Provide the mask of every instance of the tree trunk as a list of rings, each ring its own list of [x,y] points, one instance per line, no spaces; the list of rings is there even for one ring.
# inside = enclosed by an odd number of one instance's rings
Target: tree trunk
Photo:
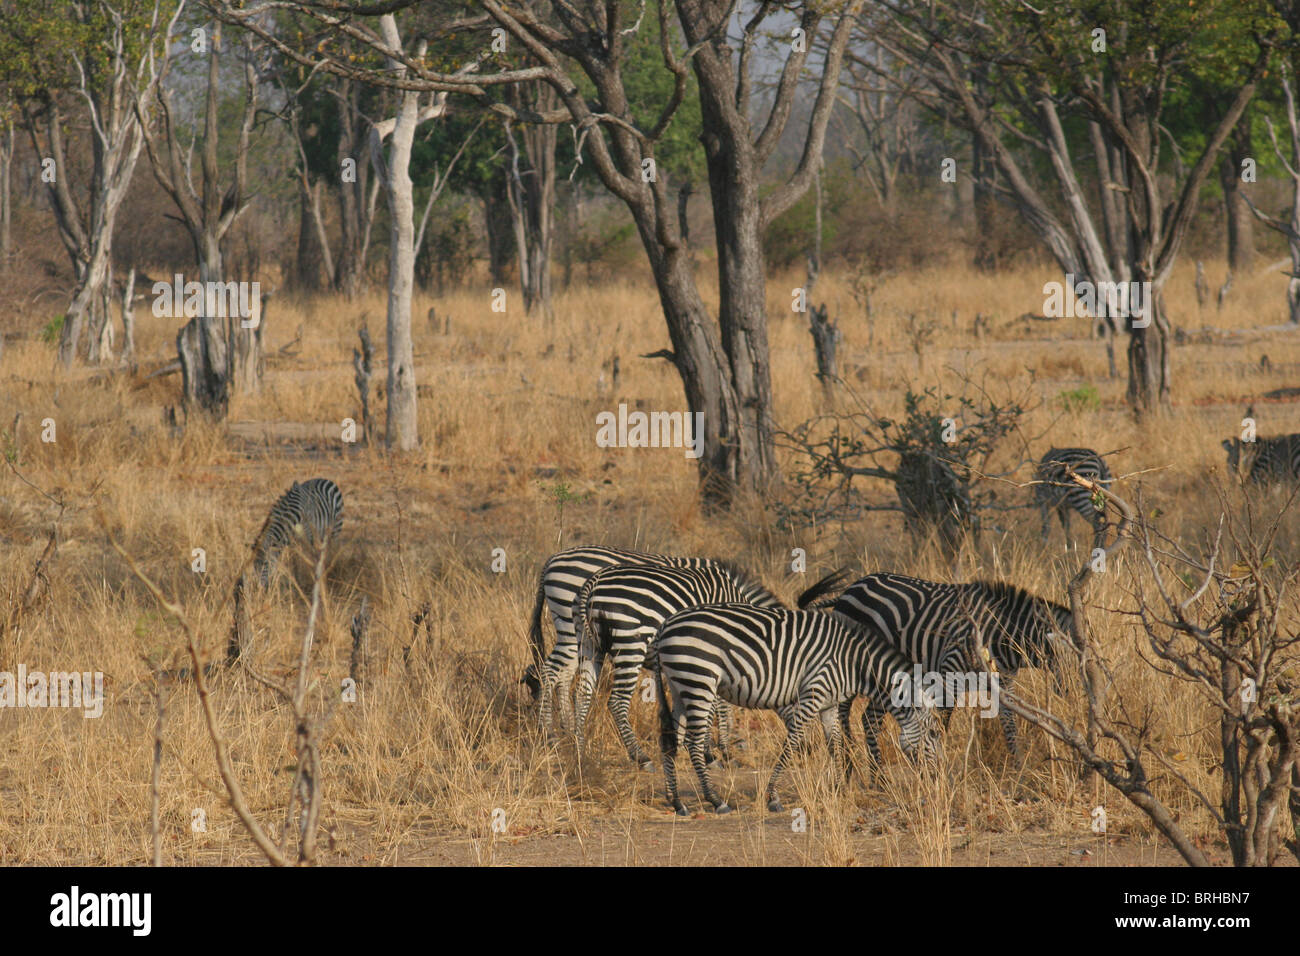
[[[1232,138],[1221,156],[1219,170],[1224,199],[1229,268],[1233,274],[1241,276],[1251,268],[1254,258],[1253,217],[1242,197],[1242,163],[1252,156],[1249,114],[1243,116],[1234,129]]]
[[[997,270],[996,225],[997,206],[994,194],[993,184],[996,173],[996,164],[981,143],[979,135],[974,135],[972,145],[974,201],[972,205],[974,214],[976,247],[973,266],[980,272],[991,273]]]
[[[1287,294],[1288,309],[1290,321],[1294,324],[1300,325],[1300,233],[1289,238],[1288,243],[1291,259],[1291,273],[1288,281]]]
[[[508,183],[503,174],[499,180],[494,180],[484,198],[485,217],[490,279],[493,287],[504,287],[506,283],[506,271],[515,252],[515,242],[511,209],[507,193]]]
[[[194,407],[215,418],[224,417],[228,406],[230,389],[227,338],[222,318],[207,315],[206,296],[202,313],[190,319],[177,335],[177,349],[181,366],[184,402],[187,408]],[[201,233],[192,237],[199,263],[200,282],[208,289],[207,283],[221,281],[223,264],[219,241],[210,234]]]
[[[415,130],[419,120],[419,95],[414,92],[404,92],[394,121],[388,158],[384,157],[378,133],[371,134],[372,163],[380,170],[390,212],[390,254],[387,317],[387,405],[386,440],[390,448],[406,451],[415,449],[419,443],[417,413],[417,392],[411,332],[411,305],[414,277],[414,217],[413,184],[408,170]],[[394,17],[386,14],[381,21],[385,39],[395,50],[401,47]],[[390,59],[389,65],[394,71],[402,69],[400,63]]]
[[[339,169],[343,169],[345,162],[351,160],[350,182],[340,176],[338,188],[341,234],[339,253],[333,278],[334,287],[351,301],[357,296],[364,282],[366,244],[364,239],[368,234],[369,215],[374,205],[368,202],[369,164],[359,107],[359,85],[345,80],[346,91],[339,99],[340,131],[338,150]]]
[[[134,289],[136,274],[136,270],[133,265],[128,273],[125,283],[121,302],[123,334],[123,348],[121,356],[122,364],[133,371],[135,367],[134,318]]]
[[[299,291],[318,292],[321,286],[322,250],[317,231],[313,210],[313,196],[305,174],[300,174],[298,178],[299,206],[299,226],[294,278],[294,285]]]
[[[1140,417],[1170,404],[1172,331],[1165,309],[1161,286],[1153,282],[1151,286],[1151,297],[1147,305],[1149,325],[1142,329],[1129,321],[1128,369],[1128,402]],[[1143,274],[1135,268],[1135,274]]]
[[[730,503],[743,475],[740,443],[735,438],[741,426],[736,396],[730,385],[724,357],[710,331],[712,320],[699,294],[684,246],[668,250],[660,245],[652,227],[637,217],[639,231],[651,264],[673,347],[673,362],[681,377],[689,412],[702,413],[703,443],[699,461],[701,495],[706,507],[725,507]]]
[[[734,453],[738,470],[751,490],[764,490],[777,475],[771,417],[771,389],[767,330],[765,268],[758,189],[759,171],[754,168],[747,124],[724,139],[727,130],[711,98],[701,95],[704,135],[717,244],[720,300],[719,317],[723,348],[728,360],[739,418],[739,432],[730,438],[740,443]],[[737,132],[745,141],[733,140]]]
[[[0,274],[9,271],[11,255],[11,217],[12,209],[11,172],[15,146],[15,128],[12,118],[7,118],[0,127],[3,135],[0,139]]]

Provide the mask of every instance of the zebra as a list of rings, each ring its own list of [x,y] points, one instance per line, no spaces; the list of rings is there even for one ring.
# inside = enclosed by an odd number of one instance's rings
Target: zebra
[[[1229,468],[1242,478],[1255,485],[1263,485],[1275,482],[1293,482],[1300,478],[1300,433],[1245,442],[1237,438],[1222,441],[1222,445],[1226,451]]]
[[[1050,448],[1036,466],[1036,478],[1040,483],[1035,485],[1035,497],[1042,516],[1042,536],[1045,543],[1050,537],[1050,511],[1055,510],[1059,518],[1068,547],[1069,543],[1068,523],[1070,510],[1076,512],[1093,527],[1095,546],[1103,540],[1107,522],[1103,502],[1099,505],[1092,492],[1074,482],[1066,473],[1067,466],[1080,477],[1104,484],[1113,479],[1102,457],[1092,450],[1085,448]]]
[[[259,533],[254,549],[254,568],[262,585],[267,586],[283,549],[299,537],[303,537],[316,547],[323,546],[326,540],[336,538],[342,527],[343,497],[337,485],[329,479],[315,478],[300,483],[296,482],[274,503]]]
[[[573,606],[574,640],[579,644],[581,661],[578,681],[576,727],[579,750],[593,693],[606,656],[613,659],[614,681],[608,705],[621,740],[631,760],[646,770],[654,766],[637,741],[629,720],[629,707],[641,668],[653,662],[653,636],[663,621],[677,611],[704,604],[747,603],[764,607],[784,607],[783,603],[769,590],[726,562],[709,562],[693,568],[668,568],[617,566],[603,569],[588,579]],[[800,608],[836,589],[844,579],[842,570],[824,576],[798,598]],[[724,758],[727,754],[731,728],[729,708],[720,700],[718,712]]]
[[[853,769],[843,743],[847,732],[847,706],[859,694],[895,715],[900,724],[900,741],[906,754],[913,756],[919,747],[927,761],[936,756],[937,721],[927,699],[918,706],[894,704],[890,689],[897,675],[904,675],[913,664],[872,626],[857,626],[834,614],[815,610],[792,610],[731,603],[686,609],[665,620],[655,640],[660,723],[660,743],[669,805],[680,815],[688,813],[678,794],[674,762],[679,740],[683,735],[704,796],[719,814],[732,809],[716,795],[708,779],[706,755],[709,716],[718,697],[738,706],[775,710],[786,725],[787,738],[764,793],[769,811],[781,812],[782,806],[775,789],[784,766],[799,747],[807,721],[819,717],[833,758],[845,764],[846,779]]]
[[[607,547],[593,546],[570,548],[552,555],[542,569],[530,621],[530,636],[534,660],[526,669],[520,681],[528,686],[533,698],[538,701],[541,726],[549,738],[552,732],[552,695],[558,693],[561,704],[561,722],[565,727],[574,725],[570,693],[578,664],[578,645],[574,637],[572,604],[590,576],[605,568],[626,565],[661,567],[697,567],[707,559],[669,556]],[[556,643],[550,654],[546,655],[542,622],[543,608],[549,608],[556,633]]]
[[[981,581],[964,584],[944,584],[882,571],[865,576],[843,592],[831,610],[852,622],[881,630],[898,650],[929,673],[948,674],[968,672],[972,664],[982,668],[982,662],[971,661],[970,620],[979,622],[999,675],[999,687],[1008,690],[1019,668],[1049,666],[1060,687],[1060,660],[1073,621],[1070,610],[1008,583]],[[861,720],[870,754],[880,762],[876,736],[885,713],[870,700]],[[1010,753],[1018,754],[1014,714],[999,708],[999,716]],[[945,724],[950,716],[950,707],[943,707]]]

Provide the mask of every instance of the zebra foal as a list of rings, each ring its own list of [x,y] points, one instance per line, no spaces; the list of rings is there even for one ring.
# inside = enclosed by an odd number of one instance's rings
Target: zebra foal
[[[1000,688],[1008,688],[1022,666],[1050,667],[1058,683],[1060,657],[1067,647],[1073,618],[1069,609],[1010,584],[995,582],[946,584],[885,572],[867,575],[843,591],[831,610],[852,622],[881,631],[896,649],[928,672],[947,675],[968,672],[973,665],[982,669],[982,662],[972,661],[971,622],[978,624],[998,671]],[[861,721],[871,756],[880,761],[876,739],[885,711],[869,699]],[[1000,707],[998,714],[1010,753],[1018,754],[1014,714]],[[951,711],[950,701],[942,709],[946,723]]]
[[[1094,529],[1094,546],[1098,546],[1104,538],[1107,521],[1103,502],[1099,504],[1092,493],[1072,480],[1067,473],[1067,469],[1083,478],[1105,485],[1113,479],[1103,459],[1095,451],[1085,448],[1050,448],[1036,466],[1035,498],[1041,512],[1043,541],[1048,541],[1050,534],[1050,514],[1054,509],[1060,521],[1067,547],[1070,543],[1068,525],[1070,511],[1079,514]]]
[[[705,604],[743,603],[772,608],[785,606],[770,590],[724,562],[711,561],[689,568],[617,566],[604,569],[589,578],[573,605],[573,625],[580,656],[577,698],[576,732],[581,750],[585,724],[595,687],[606,657],[612,660],[614,679],[608,705],[621,740],[631,760],[649,770],[654,766],[637,741],[628,718],[631,701],[641,669],[652,664],[654,634],[666,618],[679,611]],[[798,597],[800,608],[834,590],[843,578],[838,570],[822,578]],[[730,740],[730,714],[725,701],[719,701],[718,711],[724,757]]]
[[[775,710],[786,726],[787,738],[764,793],[770,812],[783,809],[775,789],[784,767],[799,746],[807,723],[816,717],[821,721],[831,753],[851,773],[844,745],[846,704],[861,694],[895,715],[899,722],[901,747],[911,756],[919,747],[927,759],[934,757],[936,721],[930,706],[895,706],[889,693],[895,674],[906,673],[912,663],[871,627],[858,627],[829,612],[756,607],[746,604],[721,604],[684,610],[665,620],[655,640],[660,722],[660,741],[668,802],[680,816],[688,812],[679,797],[674,763],[677,746],[683,736],[703,794],[719,814],[732,809],[715,794],[708,777],[706,754],[710,715],[718,698],[743,707]]]

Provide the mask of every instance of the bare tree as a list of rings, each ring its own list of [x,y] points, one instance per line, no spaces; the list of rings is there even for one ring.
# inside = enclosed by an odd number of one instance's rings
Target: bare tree
[[[151,48],[148,62],[151,78],[158,88],[156,114],[145,100],[137,100],[136,106],[155,178],[175,204],[193,245],[200,279],[206,289],[225,281],[222,240],[251,201],[247,188],[247,156],[258,103],[258,79],[250,43],[245,45],[242,65],[245,87],[245,100],[239,130],[232,180],[225,186],[218,157],[220,68],[223,51],[222,24],[217,20],[206,38],[207,69],[200,164],[201,180],[196,189],[191,168],[192,150],[182,143],[183,128],[168,81],[177,54],[164,37],[160,54]],[[199,314],[190,320],[177,336],[185,403],[217,416],[225,415],[231,390],[249,391],[258,387],[263,362],[257,325],[246,326],[242,317]]]
[[[388,357],[386,440],[390,447],[405,451],[418,446],[417,391],[411,333],[411,299],[414,282],[415,245],[413,188],[409,168],[414,135],[418,126],[446,113],[447,92],[436,92],[423,107],[419,90],[402,91],[395,116],[373,124],[370,136],[371,161],[387,198],[390,214],[390,256],[387,321],[387,345]],[[394,15],[385,13],[379,20],[383,44],[391,53],[386,62],[394,79],[405,79],[407,72],[406,58]],[[421,39],[416,45],[411,59],[422,60],[427,50],[427,40]],[[463,75],[477,70],[478,63],[470,63],[459,72]],[[382,142],[389,139],[389,153],[385,157]]]

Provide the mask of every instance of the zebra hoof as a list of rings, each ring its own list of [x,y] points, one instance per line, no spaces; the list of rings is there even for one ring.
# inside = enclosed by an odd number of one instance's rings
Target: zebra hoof
[[[779,799],[774,798],[768,801],[768,808],[769,812],[778,813],[783,812],[784,808]]]
[[[731,813],[733,809],[725,802],[716,806],[715,813],[719,815]]]
[[[731,749],[742,752],[748,749],[747,741],[742,739],[731,742]]]
[[[675,805],[675,811],[678,816],[684,817],[689,816],[689,810],[680,802]]]
[[[646,759],[639,762],[639,769],[646,771],[653,771],[655,768],[653,763],[650,759]]]

